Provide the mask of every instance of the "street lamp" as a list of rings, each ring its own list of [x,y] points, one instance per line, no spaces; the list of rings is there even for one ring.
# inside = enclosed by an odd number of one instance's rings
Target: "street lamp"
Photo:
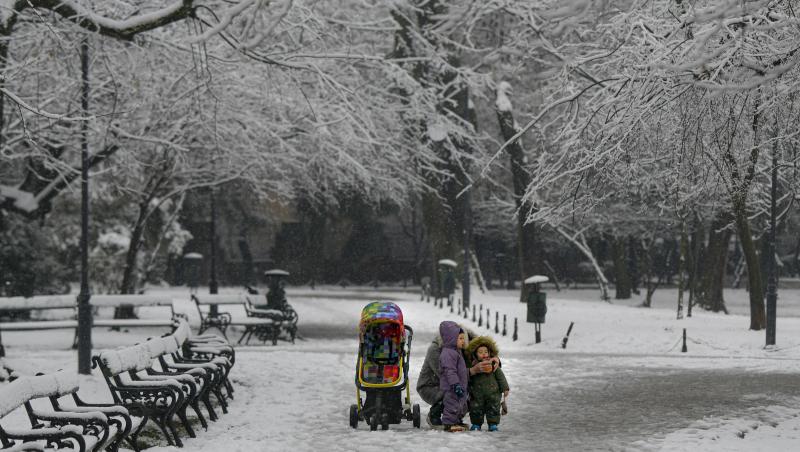
[[[766,345],[775,345],[776,341],[776,315],[777,293],[777,271],[775,263],[776,245],[776,208],[778,165],[777,144],[773,144],[772,163],[771,188],[770,224],[769,245],[769,256],[768,275],[766,299]]]
[[[473,227],[472,224],[471,197],[471,191],[467,190],[463,197],[464,209],[464,220],[463,243],[464,255],[462,281],[462,305],[463,309],[469,308],[470,304],[470,248],[472,240]]]
[[[214,187],[210,187],[210,212],[211,216],[210,227],[210,268],[209,293],[213,295],[218,293],[218,284],[216,266],[216,216],[215,193]],[[218,314],[218,306],[215,304],[211,304],[209,315],[215,318]]]
[[[80,239],[81,257],[81,274],[80,291],[77,299],[78,309],[78,373],[87,375],[91,373],[91,348],[92,312],[91,313],[88,266],[89,216],[89,166],[88,137],[88,123],[85,119],[81,125],[81,235]],[[80,46],[81,51],[82,87],[81,105],[84,116],[88,118],[89,100],[89,52],[88,35],[84,35]]]

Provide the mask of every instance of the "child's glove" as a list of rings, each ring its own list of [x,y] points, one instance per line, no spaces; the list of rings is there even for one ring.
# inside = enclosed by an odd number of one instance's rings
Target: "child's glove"
[[[452,389],[458,398],[460,399],[464,397],[465,392],[463,388],[459,383],[452,385]]]

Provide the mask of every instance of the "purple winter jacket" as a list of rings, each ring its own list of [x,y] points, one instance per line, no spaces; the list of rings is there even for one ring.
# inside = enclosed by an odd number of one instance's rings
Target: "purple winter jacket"
[[[461,351],[457,349],[457,342],[459,333],[461,329],[455,322],[449,321],[443,321],[440,325],[440,332],[443,342],[442,348],[439,360],[440,389],[445,393],[451,390],[452,385],[459,383],[466,393],[468,386],[469,374]]]

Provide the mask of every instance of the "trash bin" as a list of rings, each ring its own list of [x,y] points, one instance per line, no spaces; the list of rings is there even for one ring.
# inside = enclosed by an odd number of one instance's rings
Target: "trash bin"
[[[202,265],[203,255],[196,252],[191,252],[183,255],[184,269],[184,281],[189,288],[191,293],[196,293],[199,285],[202,269]]]
[[[455,291],[455,268],[457,267],[457,263],[450,259],[442,259],[438,261],[440,277],[439,280],[441,285],[441,289],[437,298],[447,299],[448,306],[452,305],[453,296]]]
[[[527,323],[535,323],[535,343],[541,343],[541,324],[545,323],[545,318],[547,310],[546,301],[546,293],[540,290],[540,285],[549,280],[546,276],[539,275],[535,275],[526,279],[523,284],[530,286],[527,299]]]

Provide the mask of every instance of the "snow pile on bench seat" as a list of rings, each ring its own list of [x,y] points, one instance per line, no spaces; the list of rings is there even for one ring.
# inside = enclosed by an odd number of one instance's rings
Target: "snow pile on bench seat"
[[[90,300],[91,306],[104,307],[137,306],[172,306],[172,298],[167,296],[149,295],[141,295],[133,294],[125,295],[113,294],[111,295],[93,295]]]
[[[65,372],[55,372],[57,373],[47,375],[32,377],[23,377],[19,378],[0,389],[0,417],[4,416],[31,399],[54,396],[59,396],[77,391],[79,384],[78,375]]]
[[[196,299],[199,304],[204,304],[208,305],[215,304],[221,305],[230,304],[241,304],[245,302],[244,294],[239,293],[237,294],[207,294],[201,295],[195,294],[191,295]]]
[[[108,350],[100,353],[99,358],[112,374],[117,375],[132,370],[136,370],[146,359],[149,365],[150,361],[149,354],[145,348],[137,346],[138,347],[129,347],[119,350]]]

